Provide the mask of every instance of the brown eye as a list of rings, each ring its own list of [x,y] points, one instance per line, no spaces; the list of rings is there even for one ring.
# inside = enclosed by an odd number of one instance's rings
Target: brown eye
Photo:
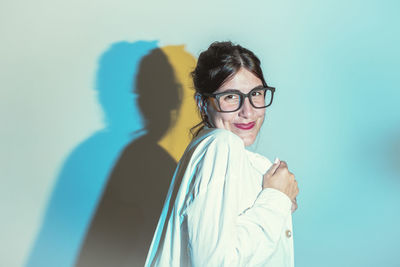
[[[229,95],[224,95],[223,97],[223,101],[235,101],[239,98],[237,94],[227,94]]]
[[[261,90],[257,90],[253,91],[251,95],[254,96],[263,96],[263,94],[264,90],[260,89]]]

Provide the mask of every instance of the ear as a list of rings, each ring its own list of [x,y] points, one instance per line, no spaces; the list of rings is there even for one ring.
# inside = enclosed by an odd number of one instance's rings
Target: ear
[[[196,93],[195,97],[196,103],[200,112],[206,114],[207,114],[207,102],[205,98],[198,93]]]
[[[201,95],[198,93],[196,93],[195,96],[195,100],[199,110],[201,111],[202,109],[203,104],[201,103],[203,102],[202,99]]]

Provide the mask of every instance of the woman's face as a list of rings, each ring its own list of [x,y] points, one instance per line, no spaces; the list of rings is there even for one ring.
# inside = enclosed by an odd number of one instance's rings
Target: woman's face
[[[234,112],[227,113],[219,112],[218,109],[218,105],[215,98],[209,98],[209,105],[207,105],[207,113],[211,123],[214,127],[228,130],[239,136],[244,141],[245,147],[253,144],[264,120],[265,109],[255,109],[246,97],[240,109]],[[220,93],[231,89],[235,89],[247,94],[256,87],[263,85],[261,80],[253,74],[244,68],[242,68],[230,79],[221,85],[214,93]]]

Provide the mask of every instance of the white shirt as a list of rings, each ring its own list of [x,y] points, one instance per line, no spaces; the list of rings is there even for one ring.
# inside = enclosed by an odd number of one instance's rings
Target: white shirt
[[[241,138],[229,131],[221,129],[203,129],[200,133],[189,145],[177,166],[157,228],[144,266],[259,266],[290,267],[294,266],[291,208],[291,201],[283,192],[270,188],[262,189],[262,177],[271,165],[271,161],[260,155],[246,150]]]

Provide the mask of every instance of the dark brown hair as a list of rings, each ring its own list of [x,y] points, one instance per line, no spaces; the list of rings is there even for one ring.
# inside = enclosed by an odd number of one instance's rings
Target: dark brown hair
[[[197,102],[200,103],[199,110],[202,121],[191,129],[191,132],[195,137],[204,126],[210,126],[205,110],[206,96],[205,98],[204,93],[209,94],[213,93],[226,81],[238,72],[241,68],[245,68],[261,80],[264,86],[267,86],[263,74],[258,57],[251,51],[239,45],[236,45],[229,41],[227,42],[215,42],[210,45],[209,48],[201,53],[198,59],[197,65],[191,75],[193,79],[194,87],[196,92],[195,95]]]

